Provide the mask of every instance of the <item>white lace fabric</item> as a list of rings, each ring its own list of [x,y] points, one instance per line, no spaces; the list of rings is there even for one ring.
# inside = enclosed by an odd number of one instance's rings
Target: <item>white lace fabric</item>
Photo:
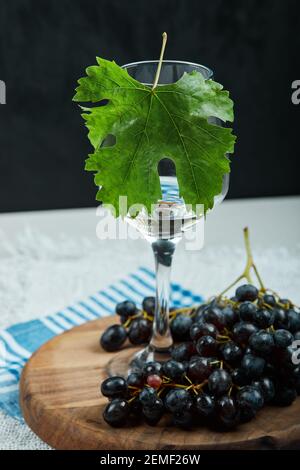
[[[151,252],[146,242],[140,241],[133,242],[115,241],[109,244],[82,238],[59,237],[55,240],[41,233],[27,230],[11,243],[4,234],[0,235],[0,303],[1,307],[0,328],[4,328],[15,323],[50,314],[96,291],[138,267],[141,260],[153,269]],[[195,292],[208,297],[221,291],[242,271],[245,259],[242,247],[216,246],[207,246],[200,252],[185,252],[180,246],[174,260],[173,280],[186,286]],[[292,249],[276,246],[265,249],[254,249],[255,261],[266,284],[286,297],[291,298],[296,304],[300,303],[299,281],[300,267],[300,245]],[[27,426],[0,412],[0,449],[50,449]]]

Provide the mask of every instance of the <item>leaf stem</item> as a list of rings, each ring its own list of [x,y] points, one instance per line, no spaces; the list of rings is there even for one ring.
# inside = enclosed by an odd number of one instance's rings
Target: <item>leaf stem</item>
[[[154,91],[157,86],[159,80],[162,64],[164,53],[167,41],[167,34],[165,31],[162,35],[162,44],[160,56],[158,66],[157,68],[155,77],[154,82],[152,87],[152,91]]]
[[[250,272],[251,267],[254,271],[260,286],[261,291],[266,291],[265,287],[254,262],[250,245],[249,234],[248,226],[244,228],[244,229],[244,238],[246,247],[247,257],[247,263],[244,274],[245,276],[249,281],[251,284],[251,279],[249,275],[251,273]]]
[[[250,243],[249,236],[249,232],[248,227],[244,227],[244,239],[247,257],[245,269],[240,276],[224,290],[221,293],[218,297],[221,297],[241,280],[244,278],[251,284],[253,284],[251,273],[251,269],[253,269],[259,283],[261,291],[265,292],[266,290],[262,280],[259,274],[253,259]]]
[[[236,281],[234,281],[225,289],[218,295],[219,299],[221,297],[228,291],[238,283],[236,282],[239,282],[242,278],[243,280],[243,275],[240,275],[239,277],[234,280]]]

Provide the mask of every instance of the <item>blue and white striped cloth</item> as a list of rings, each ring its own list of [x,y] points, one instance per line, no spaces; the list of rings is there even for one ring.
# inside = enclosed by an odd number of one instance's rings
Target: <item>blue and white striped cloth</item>
[[[174,202],[178,204],[183,204],[183,199],[180,198],[178,182],[176,178],[177,177],[161,177],[161,181],[162,199],[165,201],[170,202]]]
[[[38,319],[16,324],[0,331],[0,408],[13,417],[22,420],[19,404],[19,381],[22,370],[26,362],[34,351],[38,349],[42,344],[54,336],[84,322],[113,314],[115,310],[116,303],[126,299],[134,300],[139,307],[144,297],[155,293],[155,277],[153,272],[146,268],[142,267],[134,273],[87,298],[54,314]],[[179,284],[171,283],[171,305],[175,307],[188,306],[201,302],[202,298],[183,288]]]

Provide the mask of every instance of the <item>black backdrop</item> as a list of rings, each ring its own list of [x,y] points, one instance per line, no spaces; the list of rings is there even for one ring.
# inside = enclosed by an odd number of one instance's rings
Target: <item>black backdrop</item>
[[[162,31],[167,30],[169,39],[165,58],[187,60],[208,65],[215,71],[215,78],[230,90],[235,103],[236,121],[234,127],[239,139],[233,159],[229,197],[248,197],[299,194],[298,157],[297,143],[300,119],[300,107],[291,103],[291,81],[300,79],[299,60],[300,53],[298,0],[41,0],[0,0],[0,79],[7,83],[7,104],[0,107],[0,211],[5,211],[90,206],[94,204],[95,190],[91,175],[83,171],[83,162],[90,149],[77,106],[71,101],[77,78],[83,75],[85,67],[94,63],[96,54],[121,64],[132,61],[158,58]]]

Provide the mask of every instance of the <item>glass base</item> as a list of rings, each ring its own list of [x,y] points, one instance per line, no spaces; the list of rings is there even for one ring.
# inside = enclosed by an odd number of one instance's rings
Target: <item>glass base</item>
[[[129,373],[138,371],[142,369],[145,363],[153,361],[164,362],[171,358],[170,353],[170,349],[164,350],[155,350],[149,345],[141,350],[142,349],[133,348],[125,349],[114,356],[108,363],[106,368],[108,376],[120,376],[126,378]]]

